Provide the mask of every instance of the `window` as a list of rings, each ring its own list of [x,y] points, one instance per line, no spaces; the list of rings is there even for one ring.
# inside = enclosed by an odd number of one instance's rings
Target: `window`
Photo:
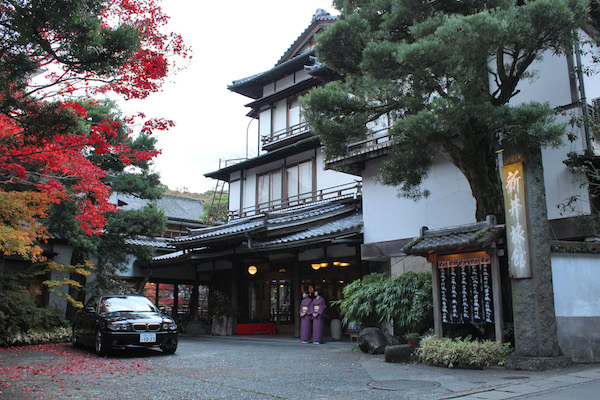
[[[301,109],[297,98],[288,100],[288,116],[287,120],[288,124],[288,129],[291,129],[298,125],[302,122],[302,118]]]
[[[293,206],[305,203],[312,200],[316,185],[314,178],[314,160],[309,160],[281,169],[273,170],[258,176],[257,187],[257,207],[262,210],[269,209],[279,209],[283,206]]]
[[[282,198],[282,170],[274,170],[258,176],[257,199],[257,204],[264,206]]]
[[[287,180],[287,191],[286,195],[290,202],[298,201],[312,197],[313,189],[313,163],[311,159],[310,161],[303,162],[287,168],[287,172],[286,176]]]

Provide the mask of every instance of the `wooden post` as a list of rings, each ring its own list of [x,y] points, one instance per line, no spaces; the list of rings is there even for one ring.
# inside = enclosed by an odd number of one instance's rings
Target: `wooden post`
[[[300,337],[300,320],[299,316],[300,310],[300,303],[301,291],[302,291],[299,272],[299,268],[298,253],[294,253],[293,271],[292,294],[293,309],[294,315],[293,314],[294,322],[294,337]]]
[[[499,262],[497,252],[493,251],[491,255],[491,271],[492,285],[493,301],[495,320],[495,337],[497,342],[501,344],[504,340],[503,335],[503,320],[502,297],[501,282]]]
[[[441,338],[443,335],[443,329],[441,315],[441,300],[440,283],[438,267],[435,258],[429,261],[431,265],[432,277],[432,288],[433,302],[434,324],[434,331],[437,338]]]

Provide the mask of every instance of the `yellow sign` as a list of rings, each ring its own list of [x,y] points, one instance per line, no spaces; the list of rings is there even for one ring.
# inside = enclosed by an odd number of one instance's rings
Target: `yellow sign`
[[[515,279],[531,277],[530,255],[529,248],[529,234],[527,216],[524,173],[523,164],[521,162],[504,166],[502,170],[503,180],[503,187],[505,206],[508,254],[509,260],[509,273],[510,277]]]

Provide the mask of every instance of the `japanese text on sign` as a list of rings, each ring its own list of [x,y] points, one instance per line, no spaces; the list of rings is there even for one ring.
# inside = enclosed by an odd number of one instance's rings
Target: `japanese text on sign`
[[[506,224],[508,245],[509,267],[509,273],[512,278],[527,278],[531,277],[531,270],[529,262],[529,248],[527,218],[526,209],[525,186],[522,162],[503,166],[504,195],[506,214]]]

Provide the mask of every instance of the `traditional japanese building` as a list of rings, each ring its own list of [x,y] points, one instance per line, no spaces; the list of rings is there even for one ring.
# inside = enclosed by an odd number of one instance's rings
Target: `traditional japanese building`
[[[270,70],[233,82],[228,89],[250,99],[248,117],[257,120],[263,150],[258,156],[233,163],[205,175],[229,186],[229,222],[224,225],[191,230],[190,235],[169,241],[178,251],[157,257],[149,268],[151,280],[166,277],[196,282],[199,289],[194,298],[202,291],[227,297],[232,310],[224,311],[237,314],[239,323],[273,323],[279,332],[297,332],[301,290],[322,289],[322,295],[329,302],[340,298],[343,287],[349,282],[373,271],[368,263],[361,260],[360,251],[363,236],[361,180],[355,176],[325,169],[319,139],[313,135],[303,119],[298,97],[330,78],[323,69],[314,66],[314,36],[335,21],[335,17],[319,9],[307,28]],[[199,317],[208,319],[221,308],[216,299],[209,304],[210,312]],[[334,309],[330,308],[327,318],[336,317]]]
[[[373,129],[368,139],[348,145],[347,155],[326,161],[326,167],[335,170],[354,171],[363,181],[364,243],[361,250],[362,259],[397,273],[427,267],[433,272],[436,334],[441,335],[458,330],[484,333],[501,341],[505,333],[513,334],[513,317],[521,320],[514,337],[523,354],[554,356],[560,353],[576,361],[600,361],[600,338],[596,333],[600,327],[600,286],[594,277],[599,273],[597,212],[599,200],[588,191],[588,184],[597,187],[592,173],[583,174],[572,166],[597,165],[598,141],[597,124],[600,89],[598,75],[582,74],[595,63],[590,55],[598,49],[584,40],[586,47],[581,53],[575,44],[572,53],[561,55],[547,53],[531,67],[538,79],[521,82],[511,103],[547,102],[561,112],[557,122],[567,125],[571,118],[587,123],[569,126],[568,139],[560,146],[542,149],[539,158],[526,158],[514,151],[499,153],[498,161],[506,200],[506,225],[497,225],[494,218],[478,222],[475,218],[476,205],[466,178],[447,158],[439,154],[422,186],[430,191],[430,196],[419,201],[398,197],[396,188],[379,184],[375,178],[383,161],[392,149],[393,140],[384,126]],[[551,248],[551,265],[538,265],[538,251]],[[537,236],[546,236],[546,229],[550,235],[548,243],[535,242]],[[556,352],[544,344],[552,340],[558,343]],[[542,182],[542,190],[534,189],[534,183]]]

